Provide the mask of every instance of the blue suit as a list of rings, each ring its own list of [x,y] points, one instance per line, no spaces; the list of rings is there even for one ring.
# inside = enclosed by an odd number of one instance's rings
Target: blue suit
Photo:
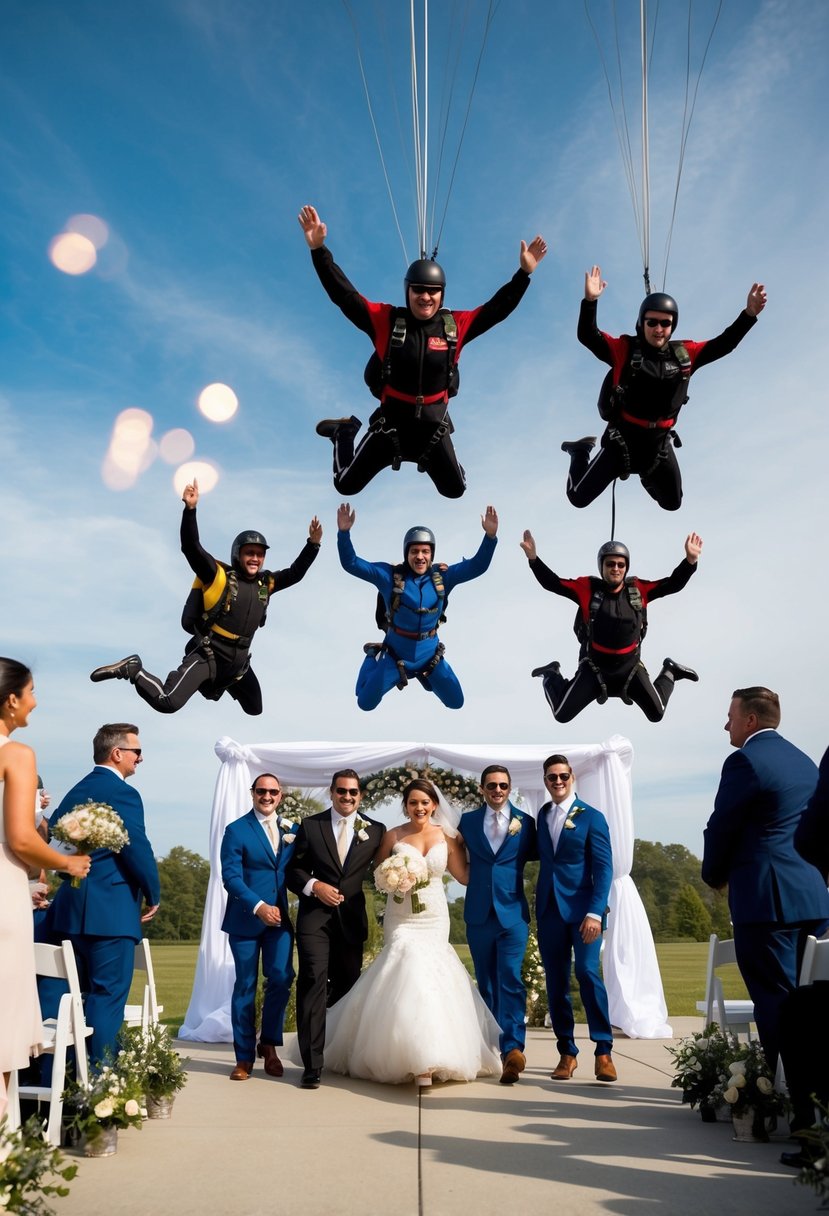
[[[85,1018],[94,1031],[88,1042],[91,1062],[101,1061],[108,1050],[114,1054],[134,969],[135,944],[142,939],[141,914],[142,900],[152,907],[160,903],[159,875],[153,852],[145,831],[143,804],[139,793],[109,765],[99,765],[66,794],[52,818],[55,823],[65,814],[88,799],[109,805],[122,817],[130,842],[117,854],[106,848],[93,851],[90,872],[77,889],[66,879],[54,897],[50,927],[62,938],[70,938],[78,958],[82,982],[86,990]]]
[[[575,971],[596,1055],[611,1053],[613,1037],[606,991],[600,972],[601,936],[586,944],[578,930],[588,913],[598,918],[604,927],[608,898],[613,875],[611,846],[607,822],[603,814],[576,798],[569,811],[554,852],[549,826],[555,804],[547,802],[538,813],[539,877],[536,892],[536,912],[539,948],[545,973],[551,1019],[560,1054],[578,1055],[574,1034],[574,1017],[570,995],[571,951],[575,962]]]
[[[536,857],[536,833],[534,819],[508,803],[504,810],[509,816],[509,822],[520,821],[520,830],[508,832],[496,853],[483,829],[488,806],[462,815],[460,829],[469,854],[469,878],[464,905],[467,936],[480,994],[501,1028],[499,1047],[504,1058],[513,1048],[523,1051],[525,1042],[526,991],[522,978],[522,967],[529,931],[529,909],[524,892],[523,875],[525,864]]]
[[[278,828],[279,846],[276,854],[264,827],[252,810],[226,827],[221,846],[222,881],[229,895],[221,928],[228,934],[235,967],[235,980],[231,1004],[231,1015],[236,1061],[254,1062],[256,1045],[255,1004],[260,955],[265,982],[260,1041],[275,1047],[283,1042],[284,1019],[293,979],[293,930],[289,916],[285,869],[294,851],[294,842],[284,840],[298,830],[293,824]],[[253,911],[260,902],[279,908],[282,917],[280,926],[267,926]]]
[[[382,653],[378,657],[368,656],[361,666],[356,687],[358,707],[371,711],[401,679],[396,659],[401,660],[408,675],[414,678],[433,659],[440,643],[437,632],[445,601],[439,596],[431,572],[418,576],[406,565],[404,573],[404,586],[391,628],[387,632]],[[342,567],[349,573],[374,585],[382,597],[389,614],[394,584],[394,567],[387,563],[369,563],[355,554],[349,530],[338,531],[338,551]],[[446,596],[459,584],[477,578],[488,570],[498,539],[485,534],[473,558],[448,566],[441,574]],[[462,689],[455,673],[443,657],[424,680],[424,685],[450,709],[460,708],[464,701]]]
[[[811,759],[775,731],[763,730],[754,734],[725,761],[713,811],[705,830],[702,878],[711,887],[720,888],[727,883],[737,962],[754,1005],[758,1034],[771,1069],[775,1067],[780,1047],[779,1019],[782,1002],[795,987],[806,937],[829,919],[829,895],[818,870],[800,857],[793,844],[799,819],[817,784],[817,769]]]

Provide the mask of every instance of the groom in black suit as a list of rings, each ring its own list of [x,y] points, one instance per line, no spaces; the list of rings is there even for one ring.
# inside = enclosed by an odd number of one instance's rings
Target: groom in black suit
[[[330,791],[333,805],[325,811],[303,820],[298,830],[293,859],[287,878],[288,886],[299,898],[296,933],[299,967],[297,983],[297,1017],[298,1041],[304,1067],[301,1086],[310,1089],[318,1089],[323,1062],[326,1010],[349,991],[360,975],[364,943],[369,933],[362,882],[385,833],[384,825],[357,814],[361,798],[358,774],[351,768],[334,773]]]

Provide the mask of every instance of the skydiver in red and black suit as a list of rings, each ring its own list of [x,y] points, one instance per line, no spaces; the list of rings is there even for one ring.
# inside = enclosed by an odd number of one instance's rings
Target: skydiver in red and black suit
[[[681,474],[673,447],[681,445],[674,429],[679,409],[688,399],[688,379],[700,368],[731,353],[750,330],[768,300],[764,285],[755,283],[749,291],[746,306],[735,321],[718,336],[705,342],[673,339],[678,322],[678,306],[672,297],[661,292],[648,295],[641,304],[635,335],[614,337],[597,329],[597,301],[607,285],[597,265],[585,274],[585,293],[581,305],[577,334],[579,341],[611,367],[601,389],[598,406],[602,418],[608,422],[597,455],[590,460],[596,437],[564,442],[561,449],[571,456],[566,495],[575,507],[585,507],[596,499],[617,477],[624,480],[632,473],[638,474],[645,490],[664,510],[677,511],[682,501]]]
[[[695,572],[703,543],[695,532],[685,540],[685,557],[667,578],[651,581],[628,576],[630,557],[627,547],[616,540],[605,543],[598,551],[598,567],[602,578],[561,579],[538,557],[535,539],[527,529],[520,544],[529,561],[531,571],[544,589],[572,600],[579,606],[574,629],[581,644],[579,667],[570,681],[562,675],[558,661],[533,670],[532,676],[542,676],[545,695],[557,722],[569,722],[594,700],[601,704],[613,696],[638,705],[652,723],[662,719],[677,679],[699,680],[696,672],[667,657],[653,684],[641,660],[641,643],[647,628],[647,607],[650,601],[681,591]]]
[[[448,400],[458,392],[459,378],[457,362],[464,346],[510,316],[529,286],[529,277],[548,251],[545,241],[538,235],[528,246],[522,239],[519,271],[486,303],[473,311],[452,311],[442,308],[446,282],[443,270],[434,260],[421,259],[410,264],[405,276],[406,306],[401,308],[366,300],[354,287],[334,261],[325,243],[327,228],[313,206],[304,206],[298,216],[316,271],[328,295],[350,321],[370,337],[375,349],[365,373],[366,384],[382,404],[371,414],[368,430],[355,450],[355,439],[362,423],[355,417],[321,420],[316,433],[331,439],[334,446],[334,486],[346,497],[359,492],[383,467],[399,468],[402,461],[413,462],[430,477],[441,495],[458,499],[466,489],[465,476],[450,438],[453,428],[448,412]]]

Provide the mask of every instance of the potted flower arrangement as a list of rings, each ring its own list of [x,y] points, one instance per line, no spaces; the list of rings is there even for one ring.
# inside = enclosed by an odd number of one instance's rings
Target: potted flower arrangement
[[[84,1145],[84,1154],[91,1157],[111,1155],[117,1151],[118,1130],[130,1126],[141,1127],[141,1106],[143,1099],[142,1079],[130,1060],[122,1060],[120,1052],[113,1065],[107,1064],[91,1076],[87,1085],[73,1080],[65,1094],[65,1111],[68,1127],[81,1134]]]
[[[522,980],[526,989],[526,1023],[532,1027],[544,1027],[547,1023],[548,1008],[545,973],[541,960],[536,933],[531,929],[529,935],[522,968]]]
[[[128,1028],[122,1032],[123,1055],[134,1061],[136,1070],[142,1078],[148,1117],[158,1119],[170,1117],[175,1096],[186,1085],[187,1075],[184,1066],[186,1062],[173,1047],[168,1027],[156,1022],[143,1031],[140,1027]]]
[[[766,1125],[767,1118],[785,1113],[788,1103],[786,1096],[775,1089],[774,1079],[759,1042],[739,1043],[731,1060],[727,1065],[725,1076],[713,1093],[711,1100],[717,1102],[724,1101],[731,1109],[735,1135],[736,1140],[768,1140]]]
[[[42,1123],[37,1116],[32,1116],[23,1127],[13,1131],[9,1129],[6,1116],[0,1122],[0,1208],[3,1212],[24,1213],[28,1216],[54,1216],[54,1210],[46,1201],[46,1197],[53,1196],[66,1197],[70,1189],[60,1183],[74,1179],[78,1168],[77,1164],[67,1165],[65,1157],[44,1139]],[[45,1181],[48,1175],[53,1181]]]
[[[720,1086],[728,1077],[728,1064],[738,1056],[739,1044],[736,1038],[721,1031],[717,1023],[711,1023],[703,1031],[692,1034],[667,1049],[674,1059],[676,1066],[671,1086],[682,1089],[682,1102],[690,1105],[692,1109],[698,1106],[703,1121],[715,1121],[717,1107],[722,1101],[718,1091]]]
[[[810,1160],[803,1165],[797,1179],[800,1184],[811,1186],[822,1201],[821,1210],[825,1209],[829,1203],[829,1111],[820,1105],[820,1120],[812,1129],[798,1133],[803,1142],[803,1151]]]

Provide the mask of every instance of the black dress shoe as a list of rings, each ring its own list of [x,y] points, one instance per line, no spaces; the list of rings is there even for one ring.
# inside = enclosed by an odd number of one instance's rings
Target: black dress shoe
[[[547,674],[560,674],[560,663],[557,661],[552,661],[545,665],[534,668],[531,673],[532,678],[541,677]]]
[[[321,1069],[306,1068],[303,1073],[300,1084],[300,1087],[308,1089],[315,1089],[319,1088],[321,1079]]]
[[[95,682],[100,682],[111,679],[130,679],[133,683],[135,678],[140,671],[142,666],[140,657],[134,654],[114,663],[96,668],[90,675],[90,681]]]
[[[574,441],[566,441],[561,443],[561,450],[571,456],[574,452],[585,452],[589,453],[595,445],[596,441],[596,436],[586,436],[582,438]]]
[[[341,432],[356,434],[360,430],[361,420],[353,416],[331,419],[324,419],[317,424],[315,429],[317,434],[334,441]]]
[[[667,656],[663,662],[663,671],[672,675],[675,682],[682,679],[687,679],[696,683],[699,679],[698,673],[689,667],[682,665]]]

